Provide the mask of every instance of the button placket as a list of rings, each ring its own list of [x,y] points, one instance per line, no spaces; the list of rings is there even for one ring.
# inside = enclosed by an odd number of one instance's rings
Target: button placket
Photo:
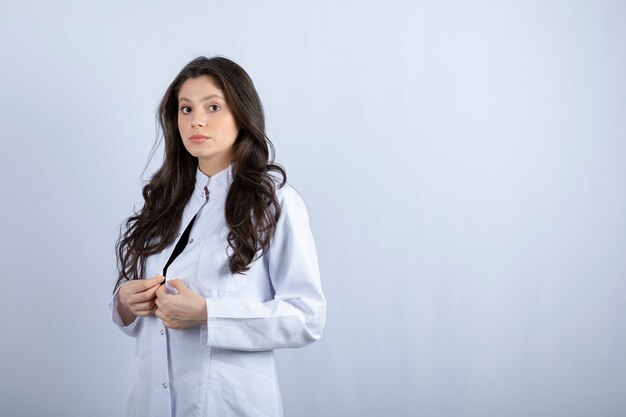
[[[210,193],[208,189],[208,183],[207,182],[207,186],[204,187],[202,193],[201,191],[201,195],[204,199],[205,197],[205,204],[204,202],[203,207],[209,200]],[[188,244],[192,244],[194,242],[194,238],[190,238],[188,241]],[[181,234],[179,233],[178,237],[180,238]]]

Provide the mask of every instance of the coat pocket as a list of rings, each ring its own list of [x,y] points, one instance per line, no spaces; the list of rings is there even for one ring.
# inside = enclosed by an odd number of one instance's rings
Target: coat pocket
[[[229,258],[233,251],[228,245],[227,240],[228,232],[223,232],[204,238],[202,244],[198,261],[197,276],[197,280],[201,286],[208,290],[230,292],[235,291],[242,287],[246,281],[245,275],[239,274],[231,274],[229,267]]]
[[[221,403],[219,409],[230,410],[226,415],[231,416],[268,417],[277,417],[282,415],[282,405],[276,379],[239,366],[215,360],[211,360],[210,380],[217,387],[217,402]]]

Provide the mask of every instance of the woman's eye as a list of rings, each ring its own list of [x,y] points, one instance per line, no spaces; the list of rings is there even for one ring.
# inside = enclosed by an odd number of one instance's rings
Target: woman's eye
[[[180,111],[184,114],[188,114],[188,111],[185,111],[189,109],[189,107],[187,106],[183,106],[185,107],[181,107]]]
[[[217,111],[220,107],[217,105],[210,105],[209,108],[210,109],[213,111]]]

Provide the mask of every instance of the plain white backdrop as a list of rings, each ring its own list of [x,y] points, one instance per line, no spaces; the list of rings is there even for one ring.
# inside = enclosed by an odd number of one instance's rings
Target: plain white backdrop
[[[291,183],[307,202],[329,308],[324,338],[307,348],[279,351],[280,377],[286,416],[525,416],[622,416],[626,414],[626,27],[626,4],[620,1],[358,1],[241,1],[23,2],[3,0],[0,4],[1,165],[0,248],[2,271],[0,370],[0,416],[119,416],[122,410],[132,340],[114,328],[107,305],[115,278],[114,246],[120,224],[141,202],[140,188],[156,163],[141,175],[155,137],[155,111],[161,96],[180,69],[197,55],[223,55],[241,64],[253,78],[266,110],[268,132]]]

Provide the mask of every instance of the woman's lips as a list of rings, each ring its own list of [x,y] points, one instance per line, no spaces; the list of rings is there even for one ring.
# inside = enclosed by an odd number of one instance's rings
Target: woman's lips
[[[209,139],[207,136],[199,135],[194,135],[189,138],[189,140],[192,142],[201,142],[205,141]]]

